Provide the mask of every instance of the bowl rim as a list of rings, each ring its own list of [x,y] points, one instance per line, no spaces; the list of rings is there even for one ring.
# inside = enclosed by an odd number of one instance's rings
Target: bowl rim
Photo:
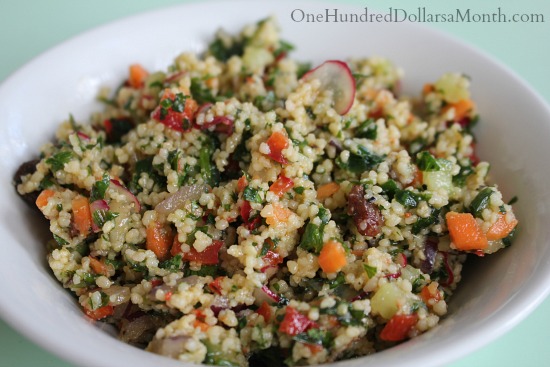
[[[228,0],[211,0],[204,2],[197,0],[192,0],[185,3],[161,7],[118,18],[88,29],[74,35],[33,57],[16,70],[11,72],[0,84],[0,92],[31,69],[53,55],[75,43],[98,32],[121,26],[125,23],[135,23],[144,18],[161,15],[168,12],[196,9],[214,6],[223,6],[228,4]],[[488,344],[516,326],[544,301],[550,293],[550,282],[538,281],[524,298],[515,304],[514,309],[521,311],[515,313],[514,317],[505,316],[501,313],[492,316],[483,322],[483,329],[491,329],[490,334],[473,333],[467,347],[460,351],[446,351],[446,362],[454,361]],[[11,309],[6,302],[0,299],[0,316],[6,323],[36,344],[61,358],[76,364],[93,366],[95,361],[87,362],[82,360],[82,355],[76,351],[65,348],[53,338],[49,338],[47,334],[39,333],[15,310]],[[422,28],[426,31],[451,42],[486,60],[522,87],[537,104],[550,116],[550,107],[548,103],[523,77],[519,75],[511,68],[485,51],[453,35],[438,29],[422,24],[409,24],[410,26]],[[330,1],[301,0],[296,4],[308,4],[312,5],[327,4],[337,5],[343,8],[350,8],[354,5],[350,3],[337,3],[336,0]],[[291,1],[260,0],[275,6],[279,3],[289,4]],[[253,0],[237,0],[231,4],[252,4],[258,2]],[[542,274],[550,281],[550,267]],[[394,348],[375,354],[382,357]],[[164,366],[170,363],[165,358],[159,357]],[[341,361],[333,365],[341,365],[350,361]],[[523,289],[518,292],[526,293],[528,291]],[[151,353],[142,352],[153,358]],[[136,351],[140,349],[129,347]],[[509,304],[502,307],[511,307]]]

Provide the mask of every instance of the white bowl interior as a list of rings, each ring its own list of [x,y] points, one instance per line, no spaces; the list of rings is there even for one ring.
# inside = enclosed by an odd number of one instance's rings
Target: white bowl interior
[[[178,362],[144,352],[124,344],[85,319],[73,298],[59,285],[46,266],[44,244],[48,231],[41,227],[39,217],[18,198],[12,185],[12,176],[20,163],[33,158],[41,145],[52,138],[57,125],[71,113],[84,122],[91,111],[100,107],[94,100],[99,87],[105,85],[115,86],[124,78],[129,64],[138,61],[150,69],[165,68],[180,51],[202,51],[219,25],[233,32],[243,25],[275,13],[282,27],[282,37],[296,45],[295,58],[320,62],[326,59],[345,59],[349,57],[378,55],[388,57],[405,70],[404,91],[416,94],[425,82],[432,81],[446,71],[459,71],[471,76],[473,83],[472,91],[481,115],[481,122],[476,131],[480,158],[492,162],[491,175],[500,185],[506,200],[517,194],[516,214],[520,221],[520,231],[514,246],[495,255],[475,260],[468,267],[460,288],[451,301],[449,316],[435,329],[395,348],[366,358],[338,363],[356,367],[368,362],[402,366],[418,365],[431,366],[456,359],[491,341],[515,325],[540,303],[549,292],[550,274],[549,232],[544,218],[550,208],[549,163],[550,112],[542,100],[521,80],[508,70],[485,55],[455,40],[424,27],[407,24],[339,23],[300,23],[292,21],[290,14],[296,7],[312,13],[322,11],[326,7],[316,3],[235,1],[178,6],[126,19],[97,29],[70,40],[35,59],[10,77],[0,88],[0,133],[4,140],[0,147],[2,175],[0,179],[0,214],[4,253],[0,260],[0,275],[4,280],[0,308],[1,316],[15,328],[45,348],[79,365],[182,366]],[[204,21],[203,14],[209,14],[208,22]]]

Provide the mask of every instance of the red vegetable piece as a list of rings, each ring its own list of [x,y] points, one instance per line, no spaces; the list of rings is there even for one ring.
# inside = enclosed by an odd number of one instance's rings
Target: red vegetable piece
[[[256,311],[259,315],[263,316],[264,319],[267,324],[270,321],[272,312],[270,307],[266,301],[264,301],[261,305]]]
[[[266,142],[270,149],[270,153],[267,154],[270,158],[279,163],[284,164],[288,164],[288,160],[282,155],[282,150],[286,149],[289,145],[288,138],[285,131],[277,131],[273,132],[271,136],[267,140]]]
[[[110,305],[106,305],[95,310],[91,310],[84,308],[85,315],[94,320],[99,320],[107,317],[113,314],[114,312],[114,307]]]
[[[266,255],[262,257],[262,259],[264,263],[264,267],[262,267],[261,271],[264,272],[269,268],[274,267],[276,267],[283,262],[283,260],[281,256],[277,253],[273,251],[269,250]]]
[[[416,324],[418,320],[418,316],[415,314],[410,315],[395,315],[390,319],[381,332],[380,337],[383,341],[397,342],[403,340],[407,337],[409,332]]]
[[[223,294],[222,293],[222,289],[221,282],[223,280],[224,276],[221,276],[217,277],[208,285],[210,289],[213,292],[219,295]]]
[[[311,328],[317,328],[318,326],[315,322],[311,320],[306,316],[302,314],[291,306],[288,306],[283,320],[282,321],[279,326],[279,331],[285,333],[289,335],[294,336],[303,332]]]
[[[184,132],[189,130],[193,127],[192,124],[193,118],[198,107],[196,101],[188,97],[185,98],[185,104],[182,112],[176,111],[174,110],[172,105],[168,107],[162,107],[163,101],[165,100],[169,100],[173,102],[177,99],[173,92],[166,90],[161,100],[160,105],[152,112],[151,117],[157,121],[176,131]]]
[[[273,192],[275,194],[280,197],[285,193],[295,186],[293,180],[287,177],[283,174],[281,174],[275,182],[270,186],[269,191]]]
[[[219,260],[218,255],[219,251],[223,244],[223,241],[219,240],[214,240],[206,249],[199,253],[195,248],[191,246],[191,250],[182,255],[184,260],[197,262],[203,265],[214,265],[218,264]]]

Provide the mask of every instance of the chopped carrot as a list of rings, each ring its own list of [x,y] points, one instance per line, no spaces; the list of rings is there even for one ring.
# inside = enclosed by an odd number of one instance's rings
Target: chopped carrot
[[[312,354],[316,354],[322,351],[323,350],[323,346],[319,344],[317,344],[305,343],[305,346],[309,349]]]
[[[270,186],[269,191],[273,192],[274,193],[278,196],[280,197],[294,186],[294,181],[283,174],[281,174],[275,182]]]
[[[245,175],[244,175],[240,177],[237,183],[237,188],[239,193],[240,192],[244,191],[244,190],[248,184],[248,183],[247,179]]]
[[[469,250],[482,250],[487,248],[488,244],[487,238],[471,213],[462,213],[450,212],[446,214],[446,220],[451,240],[458,250],[468,251]]]
[[[276,204],[272,204],[273,210],[273,214],[272,216],[266,217],[266,223],[269,225],[275,225],[279,223],[280,222],[284,222],[288,219],[292,212],[290,210],[280,206]]]
[[[330,182],[325,184],[318,187],[317,192],[317,199],[319,200],[323,200],[331,196],[340,190],[340,186],[338,183],[334,182]]]
[[[170,253],[170,249],[173,243],[173,237],[171,229],[161,223],[156,221],[149,222],[146,232],[146,249],[153,251],[159,260],[165,260]]]
[[[332,273],[337,272],[343,268],[347,264],[346,255],[345,249],[343,248],[342,244],[333,240],[326,242],[320,252],[318,259],[318,263],[322,270],[326,273]]]
[[[423,182],[423,172],[417,168],[416,169],[413,180],[410,184],[410,186],[417,188],[422,186]]]
[[[438,289],[437,284],[436,282],[433,282],[428,285],[423,287],[420,295],[425,304],[429,306],[433,306],[433,305],[441,300],[441,295]]]
[[[90,256],[89,258],[90,260],[90,266],[95,273],[107,276],[109,275],[109,269],[107,265],[100,261]]]
[[[132,88],[141,88],[144,84],[145,80],[149,74],[140,64],[132,64],[129,68],[129,77],[128,82]]]
[[[73,199],[71,204],[72,208],[74,224],[79,233],[83,235],[87,235],[90,231],[92,226],[92,217],[88,198],[82,196],[78,196]]]
[[[474,108],[474,104],[472,100],[468,99],[462,99],[464,100],[459,100],[458,102],[447,105],[443,110],[445,114],[449,109],[454,108],[455,114],[454,119],[455,121],[459,121],[466,117],[469,112]]]
[[[262,304],[256,311],[259,315],[263,316],[265,322],[267,323],[270,321],[272,312],[271,308],[267,302],[265,300]]]
[[[425,95],[433,91],[434,91],[434,85],[432,84],[425,84],[423,87],[422,91],[423,95]]]
[[[289,145],[288,137],[285,130],[281,131],[277,131],[273,132],[271,136],[267,139],[266,144],[270,147],[270,152],[268,156],[275,161],[282,164],[288,164],[287,159],[282,155],[282,150],[286,149]]]
[[[499,217],[495,223],[491,226],[486,234],[488,240],[492,241],[493,240],[498,240],[504,238],[514,229],[518,222],[515,218],[509,222],[506,219],[506,215],[499,212]]]
[[[111,305],[108,305],[104,306],[94,310],[91,310],[84,308],[85,315],[96,321],[107,317],[108,316],[112,315],[114,312],[114,307]]]
[[[48,189],[44,189],[38,196],[35,203],[38,208],[41,209],[47,205],[49,201],[50,198],[54,196],[55,192],[55,191]]]

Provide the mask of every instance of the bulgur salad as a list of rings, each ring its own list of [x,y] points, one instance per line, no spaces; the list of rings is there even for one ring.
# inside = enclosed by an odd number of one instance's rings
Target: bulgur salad
[[[295,61],[288,56],[294,46],[280,39],[275,21],[269,17],[232,35],[220,29],[204,54],[183,53],[164,71],[151,71],[138,64],[130,65],[128,77],[116,91],[102,90],[100,97],[106,108],[92,115],[88,124],[70,117],[57,129],[55,142],[44,144],[38,159],[24,163],[14,176],[17,192],[47,219],[53,237],[47,244],[47,260],[56,278],[74,295],[87,317],[114,325],[123,341],[161,355],[188,362],[228,366],[268,366],[321,364],[375,353],[433,329],[447,313],[447,302],[460,281],[466,256],[484,256],[511,245],[518,221],[496,185],[488,183],[489,164],[477,159],[472,128],[479,118],[470,94],[468,76],[452,72],[426,84],[414,99],[399,95],[402,71],[385,58],[374,57],[344,61],[331,60],[315,65]]]

